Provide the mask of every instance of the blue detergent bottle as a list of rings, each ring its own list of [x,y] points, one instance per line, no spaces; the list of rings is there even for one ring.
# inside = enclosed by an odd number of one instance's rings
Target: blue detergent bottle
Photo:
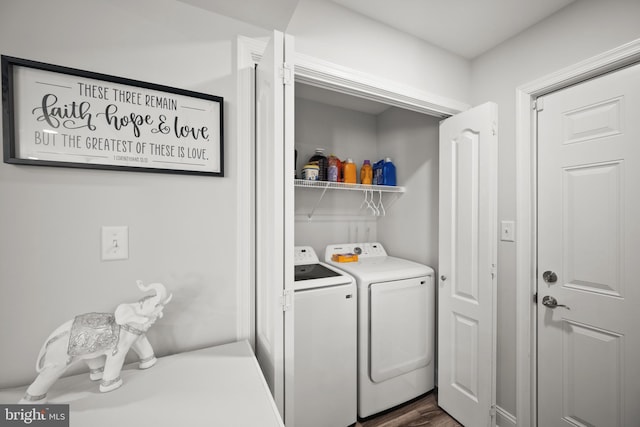
[[[395,166],[392,162],[391,158],[386,157],[383,166],[383,171],[382,176],[383,182],[381,184],[391,186],[396,186],[396,170]]]
[[[383,176],[382,178],[384,160],[380,160],[376,162],[375,162],[373,166],[373,184],[376,185],[383,185]]]

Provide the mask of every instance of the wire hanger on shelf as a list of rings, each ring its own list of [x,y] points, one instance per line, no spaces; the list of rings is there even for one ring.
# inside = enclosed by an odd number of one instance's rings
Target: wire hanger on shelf
[[[378,216],[379,212],[375,204],[373,196],[373,190],[364,190],[364,199],[360,207],[361,210],[364,206],[367,210],[371,209],[372,215]]]
[[[376,209],[378,213],[378,215],[386,216],[386,212],[383,203],[383,198],[382,191],[380,190],[378,190],[379,195],[379,199]],[[372,197],[373,199],[373,195],[372,193]]]

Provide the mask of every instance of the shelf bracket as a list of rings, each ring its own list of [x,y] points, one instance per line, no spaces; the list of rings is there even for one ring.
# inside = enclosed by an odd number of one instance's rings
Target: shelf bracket
[[[308,221],[311,222],[313,216],[316,210],[323,198],[326,192],[329,187],[329,183],[327,181],[327,183],[324,187],[322,192],[319,198],[315,204],[311,211],[307,216],[308,217]]]

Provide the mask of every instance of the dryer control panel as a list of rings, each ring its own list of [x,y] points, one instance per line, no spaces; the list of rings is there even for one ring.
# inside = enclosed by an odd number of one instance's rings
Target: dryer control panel
[[[352,253],[358,255],[358,259],[388,256],[383,246],[377,242],[370,242],[368,243],[351,243],[328,245],[325,251],[325,260],[329,262],[334,254],[339,254]]]

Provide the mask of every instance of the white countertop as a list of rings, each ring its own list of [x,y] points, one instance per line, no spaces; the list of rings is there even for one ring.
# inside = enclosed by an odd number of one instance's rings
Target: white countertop
[[[70,404],[70,427],[144,427],[148,426],[161,427],[237,426],[252,427],[283,426],[279,413],[250,346],[246,340],[229,344],[159,358],[157,364],[148,370],[137,370],[137,363],[129,365],[122,370],[121,376],[124,382],[120,388],[108,393],[99,393],[99,382],[90,381],[88,373],[62,378],[53,385],[48,394],[48,404]],[[0,403],[18,403],[27,386],[0,390]]]

